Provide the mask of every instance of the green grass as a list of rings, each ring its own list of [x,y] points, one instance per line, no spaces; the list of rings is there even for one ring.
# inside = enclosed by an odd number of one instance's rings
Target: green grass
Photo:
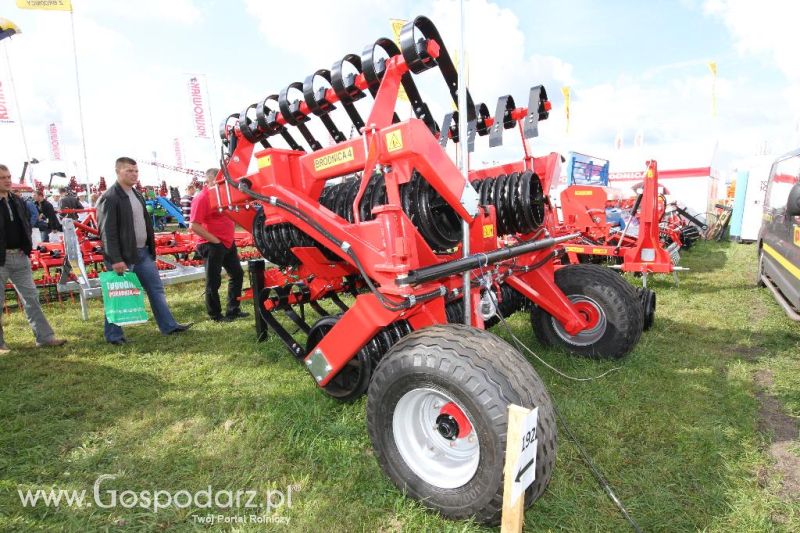
[[[154,512],[138,508],[22,508],[17,489],[86,489],[90,501],[93,482],[103,473],[118,476],[102,484],[104,490],[237,490],[301,489],[277,514],[291,519],[290,530],[325,531],[482,531],[471,522],[449,522],[402,495],[384,476],[373,457],[365,426],[365,400],[344,406],[322,394],[276,338],[257,345],[250,319],[224,325],[205,321],[200,282],[167,288],[172,308],[180,321],[199,320],[188,335],[163,337],[152,323],[126,329],[131,344],[117,348],[103,343],[101,302],[91,302],[89,322],[81,322],[78,304],[50,304],[45,310],[57,332],[71,341],[62,349],[36,349],[25,319],[18,311],[5,318],[6,340],[15,350],[0,359],[0,530],[206,530],[191,518],[207,510],[170,508]],[[766,290],[753,287],[755,254],[752,246],[701,243],[684,257],[681,285],[673,288],[670,277],[649,280],[659,296],[656,323],[616,372],[594,382],[569,382],[533,361],[567,421],[645,531],[800,531],[800,505],[780,498],[780,476],[771,469],[766,436],[758,432],[758,408],[753,377],[758,370],[770,369],[774,378],[769,390],[793,417],[800,414],[800,327],[787,319]],[[573,445],[562,436],[554,475],[548,491],[526,514],[527,530],[624,531],[627,526],[579,458]],[[597,375],[617,365],[577,358],[535,345],[526,317],[519,313],[510,320],[514,333],[551,364],[574,376]],[[255,530],[266,526],[229,524],[222,529]]]

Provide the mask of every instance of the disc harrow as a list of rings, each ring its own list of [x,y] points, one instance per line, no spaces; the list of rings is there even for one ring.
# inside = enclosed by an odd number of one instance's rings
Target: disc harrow
[[[213,206],[253,232],[255,246],[268,261],[249,262],[257,336],[264,341],[272,331],[330,397],[347,402],[368,394],[369,429],[377,459],[395,482],[415,498],[453,518],[472,516],[487,524],[498,523],[502,489],[495,450],[505,450],[505,431],[492,413],[505,413],[509,403],[539,408],[537,477],[525,503],[531,504],[546,488],[555,459],[555,422],[548,395],[531,365],[512,347],[483,330],[522,309],[559,332],[551,341],[590,357],[621,357],[634,347],[642,330],[642,307],[633,289],[617,276],[604,279],[600,295],[584,296],[584,285],[598,292],[593,273],[577,267],[557,280],[554,259],[564,252],[559,244],[578,237],[577,233],[554,236],[547,231],[555,215],[548,197],[550,185],[560,177],[560,154],[549,154],[462,173],[446,153],[450,142],[472,151],[480,137],[488,137],[489,148],[502,145],[504,131],[518,127],[523,140],[538,136],[538,122],[548,118],[551,106],[543,86],[531,87],[527,107],[518,107],[510,95],[499,96],[493,116],[488,105],[474,102],[468,91],[466,109],[457,109],[458,74],[438,31],[429,19],[419,16],[401,29],[399,46],[385,37],[320,69],[225,118],[220,129],[223,145],[218,177],[210,195]],[[438,71],[456,108],[437,121],[430,110],[452,105],[429,106],[422,98],[416,79]],[[400,118],[396,104],[401,86],[409,98],[412,117]],[[455,507],[447,501],[450,488],[467,497]],[[467,130],[459,129],[458,112],[466,113]],[[592,340],[575,344],[588,329]],[[416,449],[421,441],[426,443],[425,458]],[[480,388],[461,381],[467,374]],[[259,170],[247,172],[254,157]],[[430,458],[427,449],[440,450]]]

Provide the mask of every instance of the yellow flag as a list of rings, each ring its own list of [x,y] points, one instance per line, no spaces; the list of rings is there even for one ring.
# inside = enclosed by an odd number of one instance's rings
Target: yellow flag
[[[565,104],[566,128],[566,133],[570,132],[569,131],[570,119],[570,86],[562,87],[562,93],[564,98]]]
[[[390,19],[395,44],[400,48],[400,34],[403,27],[407,21],[402,19]],[[402,101],[408,102],[410,101],[406,93],[404,88],[400,86],[398,94],[398,99]]]
[[[16,4],[18,8],[25,9],[50,10],[72,11],[71,0],[16,0]]]
[[[712,61],[707,64],[712,75],[712,116],[715,117],[717,116],[716,87],[717,69],[716,62]]]

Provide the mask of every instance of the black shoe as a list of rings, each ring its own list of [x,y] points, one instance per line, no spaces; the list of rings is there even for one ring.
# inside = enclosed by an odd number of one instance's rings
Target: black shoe
[[[127,343],[128,342],[127,339],[123,339],[125,338],[121,339],[120,339],[112,341],[108,341],[109,344],[116,345],[123,345]]]
[[[184,332],[191,328],[193,324],[192,322],[185,324],[179,324],[172,330],[167,334],[172,334]]]
[[[234,320],[247,317],[250,316],[249,313],[241,311],[242,310],[238,310],[234,313],[228,314],[225,316],[230,320]]]
[[[216,316],[210,317],[211,320],[215,322],[224,323],[233,321],[234,319],[230,317],[221,315]]]

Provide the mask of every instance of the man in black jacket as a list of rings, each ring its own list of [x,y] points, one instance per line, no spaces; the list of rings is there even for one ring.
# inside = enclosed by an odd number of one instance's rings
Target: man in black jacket
[[[56,215],[54,207],[45,197],[42,191],[37,191],[34,196],[35,202],[39,212],[39,218],[37,226],[40,231],[42,242],[49,242],[49,236],[50,232],[55,232],[62,231],[60,223]]]
[[[59,189],[61,196],[59,200],[59,210],[70,209],[83,209],[83,205],[73,191],[65,187]],[[75,220],[79,220],[79,215],[76,213],[64,214],[65,217]]]
[[[17,291],[28,321],[33,331],[37,346],[62,346],[67,340],[57,339],[40,306],[38,291],[33,280],[31,266],[28,256],[32,250],[31,229],[27,210],[23,201],[12,192],[11,174],[7,166],[0,164],[0,312],[4,304],[6,282],[10,280]],[[0,355],[10,351],[4,341],[2,325],[0,322]]]
[[[116,162],[117,182],[105,192],[98,202],[97,213],[100,236],[103,243],[106,268],[121,274],[128,268],[137,275],[148,297],[157,324],[161,332],[166,335],[188,330],[191,324],[179,324],[174,318],[167,303],[164,288],[155,261],[156,256],[154,231],[151,218],[147,214],[144,199],[134,188],[138,180],[138,169],[136,161],[127,157],[120,157]],[[122,328],[105,320],[104,335],[106,341],[112,344],[122,344],[126,342]]]

